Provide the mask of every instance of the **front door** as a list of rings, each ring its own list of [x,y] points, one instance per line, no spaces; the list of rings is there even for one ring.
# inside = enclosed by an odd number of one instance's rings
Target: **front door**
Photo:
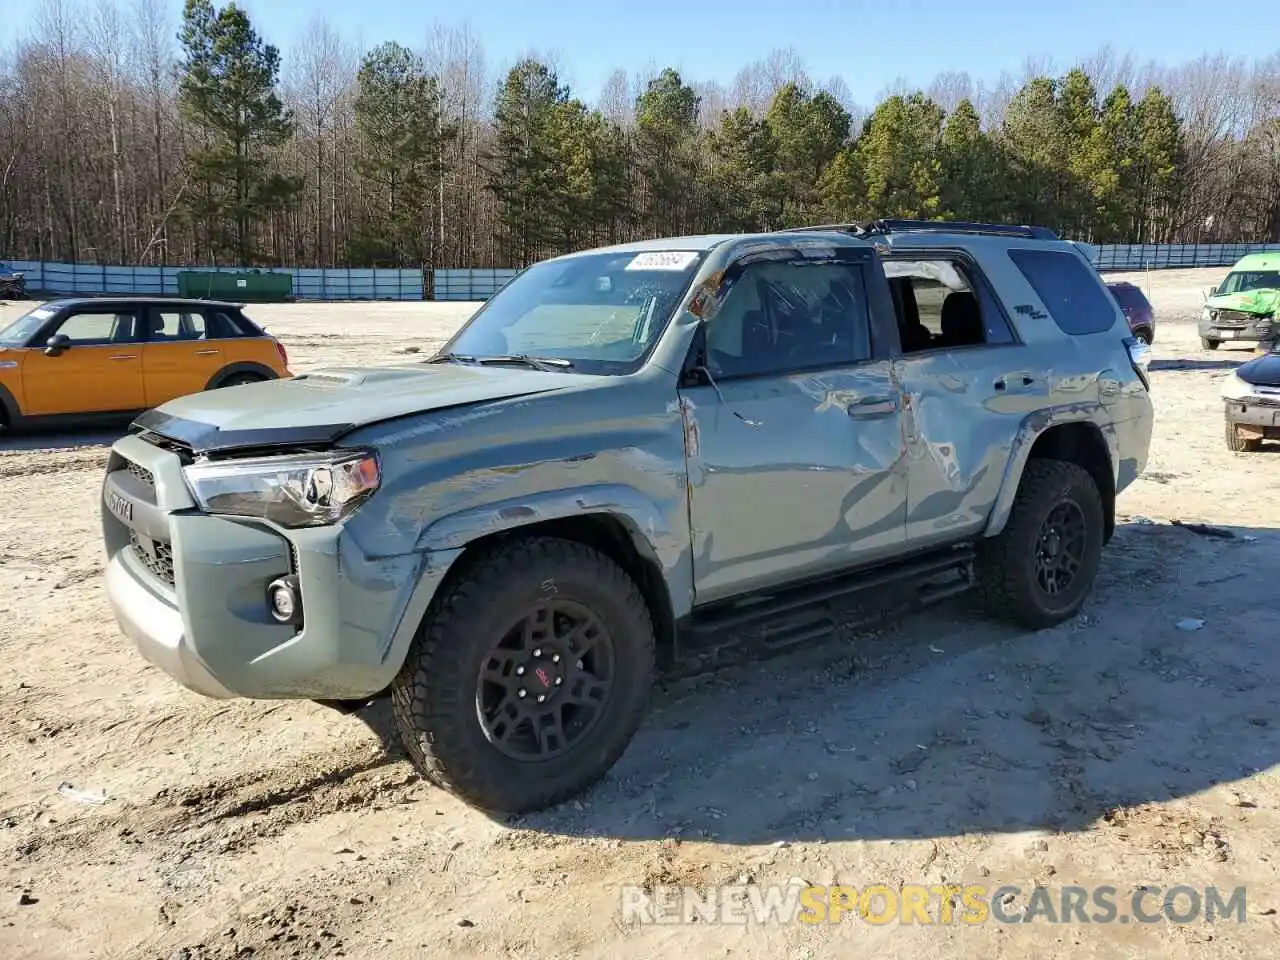
[[[906,497],[900,396],[890,359],[872,352],[863,262],[798,261],[753,263],[742,270],[719,311],[705,323],[693,350],[709,375],[680,391],[686,426],[696,602],[701,604],[874,560],[901,549],[904,537]]]
[[[47,356],[40,345],[29,349],[21,364],[25,415],[33,416],[134,411],[145,407],[141,365],[140,318],[137,312],[127,309],[85,307],[70,312],[50,334],[67,336],[67,347],[55,356]]]

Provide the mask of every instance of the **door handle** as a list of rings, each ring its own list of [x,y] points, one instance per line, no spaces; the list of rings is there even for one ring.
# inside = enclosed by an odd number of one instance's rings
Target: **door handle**
[[[897,411],[898,405],[896,398],[892,397],[867,397],[849,405],[847,411],[849,417],[855,419],[867,419],[887,416]]]
[[[136,359],[136,355],[113,355],[108,358],[114,361],[123,360],[127,360]]]
[[[217,355],[220,351],[216,349],[206,349],[204,350],[199,350],[195,351],[195,356]]]

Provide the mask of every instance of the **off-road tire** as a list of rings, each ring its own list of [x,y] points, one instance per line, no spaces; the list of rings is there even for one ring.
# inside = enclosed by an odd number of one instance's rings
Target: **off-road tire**
[[[1033,457],[1027,464],[1007,523],[1000,534],[981,545],[977,566],[979,595],[990,612],[1034,631],[1054,626],[1076,616],[1091,591],[1100,564],[1105,527],[1105,513],[1101,495],[1091,474],[1073,462]],[[1085,542],[1081,566],[1061,601],[1053,599],[1037,584],[1035,569],[1037,545],[1044,523],[1056,506],[1068,500],[1075,502],[1084,518]]]
[[[1202,348],[1210,351],[1218,349],[1222,341],[1205,338],[1201,338],[1200,340]]]
[[[406,750],[425,778],[483,810],[513,814],[532,812],[566,801],[603,777],[628,746],[643,717],[653,683],[655,666],[655,633],[649,609],[637,585],[613,560],[587,545],[556,538],[541,537],[506,541],[476,556],[432,603],[392,689],[393,713]],[[485,737],[475,699],[481,666],[493,645],[537,602],[553,596],[579,603],[592,610],[613,637],[614,674],[613,691],[597,723],[565,754],[538,762],[522,762],[504,755]]]
[[[1225,420],[1225,439],[1227,448],[1234,452],[1255,452],[1260,449],[1261,443],[1260,439],[1242,437],[1232,421]]]

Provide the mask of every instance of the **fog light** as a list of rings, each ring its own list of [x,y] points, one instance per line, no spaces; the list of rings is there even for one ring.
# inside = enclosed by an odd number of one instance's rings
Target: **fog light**
[[[301,603],[298,582],[296,576],[291,575],[274,580],[268,585],[267,592],[268,603],[272,616],[280,623],[298,623],[301,619]]]

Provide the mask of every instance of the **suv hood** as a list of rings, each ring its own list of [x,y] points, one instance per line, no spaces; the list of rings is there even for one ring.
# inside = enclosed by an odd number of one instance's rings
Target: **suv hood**
[[[359,427],[399,417],[485,402],[511,399],[580,385],[598,379],[587,375],[519,369],[440,363],[365,368],[335,367],[312,371],[293,378],[212,390],[177,398],[137,417],[133,426],[188,445],[196,454],[249,448],[328,443]]]
[[[1264,288],[1210,297],[1207,302],[1208,308],[1214,310],[1232,310],[1262,316],[1274,314],[1280,307],[1280,290],[1272,288]]]

